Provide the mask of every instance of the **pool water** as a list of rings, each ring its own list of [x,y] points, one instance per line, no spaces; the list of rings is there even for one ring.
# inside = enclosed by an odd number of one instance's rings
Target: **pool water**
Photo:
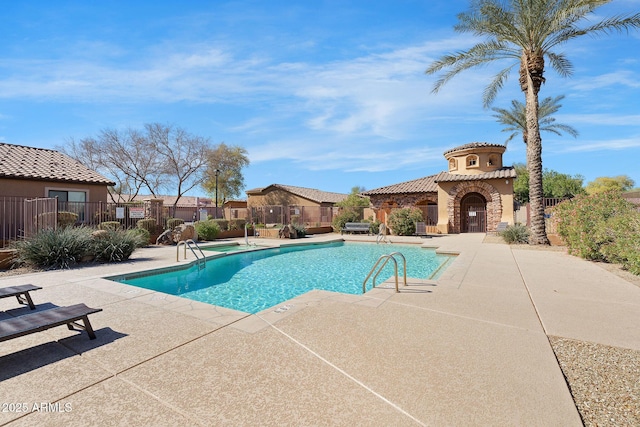
[[[115,277],[110,279],[124,283],[253,314],[315,289],[362,295],[363,281],[380,256],[396,252],[402,253],[406,259],[408,277],[434,279],[443,269],[452,256],[436,254],[434,249],[423,249],[417,245],[400,245],[334,242],[330,243],[294,246],[233,253],[207,260],[205,269],[195,265],[190,268],[156,274],[147,274],[140,277]],[[394,275],[393,262],[389,262],[375,280],[378,285]],[[398,257],[398,275],[402,277],[403,261]],[[366,290],[371,289],[373,281],[369,279]]]

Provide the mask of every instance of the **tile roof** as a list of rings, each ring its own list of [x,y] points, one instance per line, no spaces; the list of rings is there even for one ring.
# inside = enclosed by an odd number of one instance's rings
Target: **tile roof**
[[[482,142],[472,142],[474,143],[470,143],[455,147],[444,152],[445,157],[448,153],[450,153],[467,149],[474,148],[494,147],[497,148],[506,149],[506,146],[501,144],[497,144]]]
[[[6,177],[20,179],[43,180],[63,182],[93,183],[98,184],[115,185],[115,183],[64,154],[54,150],[0,143],[0,177]]]
[[[245,192],[249,194],[261,193],[268,188],[273,187],[281,189],[298,196],[319,203],[336,203],[341,201],[348,197],[348,194],[329,192],[315,189],[278,184],[273,184],[263,188],[256,188]]]
[[[437,182],[444,182],[469,181],[481,180],[511,178],[516,178],[516,173],[514,167],[505,167],[495,171],[472,175],[454,174],[447,172],[441,172],[438,174],[400,183],[363,192],[361,194],[365,196],[375,195],[398,194],[421,193],[434,193],[438,191]]]
[[[414,180],[408,181],[363,192],[361,194],[365,196],[374,195],[392,194],[413,193],[420,193],[437,192],[437,186],[434,179],[435,175],[432,175]]]
[[[514,167],[504,167],[494,171],[471,175],[461,174],[452,174],[448,172],[441,172],[434,177],[435,182],[448,182],[471,181],[495,179],[516,178],[516,171]]]

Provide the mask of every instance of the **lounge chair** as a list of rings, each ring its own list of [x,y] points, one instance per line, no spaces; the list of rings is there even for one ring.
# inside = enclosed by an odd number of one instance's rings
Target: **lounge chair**
[[[427,236],[426,227],[426,223],[424,222],[416,222],[415,227],[416,225],[416,230],[415,235],[418,236]]]
[[[42,331],[66,324],[70,330],[74,330],[74,327],[86,330],[90,339],[95,339],[96,335],[92,328],[87,315],[102,311],[102,309],[96,309],[90,308],[83,304],[77,304],[72,306],[62,307],[58,307],[40,312],[30,313],[20,316],[0,321],[0,342]],[[83,325],[76,322],[83,320]]]
[[[27,285],[12,286],[10,287],[0,288],[0,298],[3,298],[15,296],[20,304],[30,305],[29,306],[32,310],[36,308],[33,302],[29,293],[31,291],[42,289],[41,287],[35,286],[31,284],[25,284]]]

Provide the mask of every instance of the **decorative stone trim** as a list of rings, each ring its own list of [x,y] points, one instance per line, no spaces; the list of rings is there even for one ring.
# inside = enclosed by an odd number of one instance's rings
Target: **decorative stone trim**
[[[496,188],[486,182],[480,181],[465,181],[458,184],[451,188],[448,194],[447,208],[449,220],[449,232],[454,233],[461,233],[461,199],[466,195],[470,193],[478,193],[482,195],[487,202],[487,231],[494,231],[499,223],[502,216],[502,206],[500,194]]]

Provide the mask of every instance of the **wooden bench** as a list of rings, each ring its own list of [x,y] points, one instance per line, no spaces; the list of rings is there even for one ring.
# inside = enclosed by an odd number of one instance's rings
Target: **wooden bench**
[[[368,235],[370,232],[370,225],[369,223],[365,223],[347,222],[343,228],[341,230],[341,235],[345,232],[366,232]]]
[[[20,304],[30,305],[29,306],[32,310],[36,308],[33,302],[29,293],[31,291],[42,289],[41,287],[35,286],[31,284],[25,284],[27,285],[12,286],[10,287],[0,288],[0,298],[3,298],[15,296]]]
[[[70,330],[74,330],[74,327],[86,330],[90,339],[95,339],[96,335],[91,326],[87,315],[102,311],[102,309],[96,309],[90,308],[83,304],[77,304],[72,306],[62,307],[58,307],[40,312],[30,313],[20,316],[0,321],[0,342],[42,331],[66,324]],[[76,323],[82,319],[83,325]]]

